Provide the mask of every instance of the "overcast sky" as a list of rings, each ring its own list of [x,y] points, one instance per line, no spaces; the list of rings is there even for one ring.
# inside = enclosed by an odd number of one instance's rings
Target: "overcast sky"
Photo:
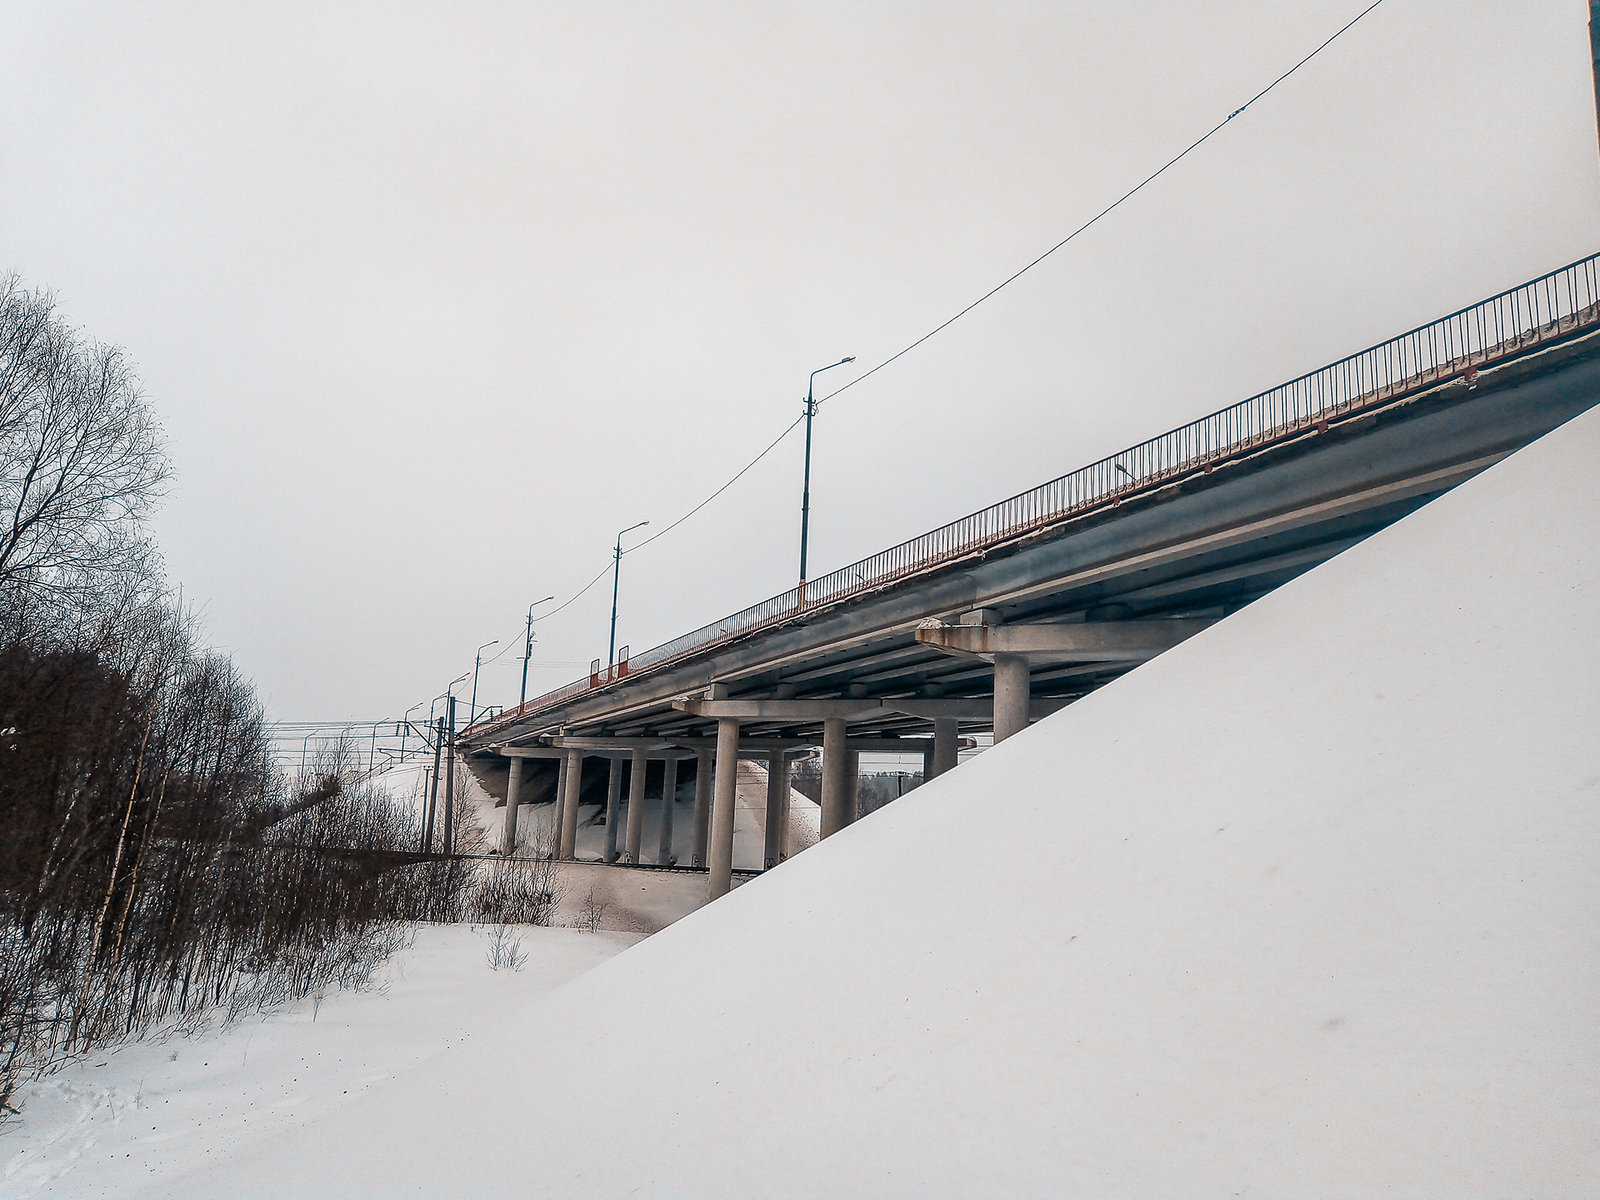
[[[494,638],[479,701],[516,702],[524,611],[541,596],[568,598],[605,566],[617,530],[645,519],[658,531],[721,485],[800,414],[808,372],[850,354],[858,363],[821,377],[832,389],[887,358],[1015,271],[1239,106],[1361,10],[1366,0],[970,4],[0,3],[0,266],[54,291],[72,323],[128,350],[167,429],[178,476],[155,528],[171,574],[281,720],[395,717],[472,667],[475,646]],[[817,418],[811,555],[813,577],[1600,248],[1600,172],[1583,0],[1387,0],[1317,58],[1115,213],[935,339],[826,406]],[[640,651],[794,585],[802,444],[793,434],[715,504],[623,562],[619,640]],[[538,627],[530,695],[569,681],[607,651],[609,579]]]

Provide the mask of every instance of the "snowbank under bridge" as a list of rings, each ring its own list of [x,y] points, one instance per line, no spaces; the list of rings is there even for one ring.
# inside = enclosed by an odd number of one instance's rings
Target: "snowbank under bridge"
[[[247,1157],[208,1165],[167,1195],[291,1196],[1373,1196],[1593,1195],[1600,1190],[1600,598],[1600,409],[1170,652],[537,1001],[539,1017],[435,1060]]]

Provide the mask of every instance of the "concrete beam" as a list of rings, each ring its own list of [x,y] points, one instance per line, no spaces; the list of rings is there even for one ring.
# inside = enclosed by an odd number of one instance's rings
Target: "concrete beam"
[[[791,754],[815,750],[823,745],[823,738],[811,734],[805,737],[783,738],[741,738],[739,754],[747,758],[764,758],[767,752],[779,748]],[[933,740],[928,738],[852,737],[847,739],[847,749],[875,753],[922,753],[932,748]],[[678,739],[679,744],[697,751],[715,749],[715,739]],[[971,739],[961,739],[960,748],[973,748],[977,743]],[[990,711],[988,701],[982,701],[986,721]]]
[[[1080,622],[1064,624],[1027,624],[996,626],[925,625],[914,632],[918,641],[952,654],[976,657],[992,662],[999,656],[1027,659],[1030,664],[1136,661],[1152,658],[1216,623],[1212,620],[1154,619],[1119,622]]]
[[[864,698],[814,699],[810,700],[790,699],[709,700],[680,697],[671,701],[674,708],[700,717],[737,719],[741,721],[762,720],[810,721],[836,719],[860,721],[880,714],[881,706],[877,700]]]
[[[883,707],[893,711],[937,722],[941,720],[950,719],[988,722],[993,714],[992,700],[985,697],[970,698],[905,698],[883,699]],[[1071,701],[1064,698],[1044,698],[1030,701],[1029,720],[1040,720],[1058,711]]]
[[[564,759],[565,750],[550,746],[526,746],[492,745],[486,748],[491,752],[508,758],[533,759]]]
[[[677,745],[658,736],[634,738],[610,737],[552,736],[544,739],[549,746],[564,749],[575,748],[598,754],[610,753],[629,756],[641,751],[652,757],[677,756]]]

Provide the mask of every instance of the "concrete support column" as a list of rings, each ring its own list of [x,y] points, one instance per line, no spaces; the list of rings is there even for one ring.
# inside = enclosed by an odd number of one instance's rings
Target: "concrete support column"
[[[768,753],[768,782],[766,803],[764,865],[765,869],[772,869],[786,858],[786,839],[789,805],[789,761],[783,750],[775,750]]]
[[[821,821],[820,837],[827,838],[847,824],[843,814],[851,795],[848,779],[850,753],[847,746],[848,727],[846,720],[830,718],[823,721],[823,743]]]
[[[843,815],[843,824],[847,825],[854,822],[859,816],[860,751],[850,751],[848,757],[846,799]]]
[[[514,756],[510,759],[509,776],[505,805],[502,841],[500,849],[502,856],[509,856],[514,852],[520,794],[523,770],[523,758]]]
[[[693,827],[692,866],[704,869],[708,863],[707,852],[711,809],[713,793],[713,754],[709,751],[697,752],[697,772]]]
[[[934,747],[932,753],[932,778],[953,769],[957,765],[959,745],[959,722],[953,718],[935,718],[934,723]]]
[[[1030,675],[1027,657],[1020,655],[999,654],[994,657],[994,742],[998,743],[1006,738],[1027,728],[1029,721],[1030,695]]]
[[[739,722],[736,718],[720,718],[718,724],[712,817],[709,851],[708,903],[730,891],[737,789]]]
[[[664,760],[662,792],[662,807],[660,829],[660,839],[657,861],[659,865],[672,865],[676,860],[672,853],[674,807],[676,798],[678,761],[675,757]]]
[[[648,761],[645,750],[634,748],[632,755],[624,857],[624,863],[637,864],[640,860],[644,811],[645,789]]]
[[[561,775],[562,792],[560,803],[560,858],[566,860],[574,859],[581,785],[583,754],[580,749],[567,750],[563,763]]]
[[[925,783],[934,778],[937,773],[935,767],[935,753],[933,749],[923,751],[921,781]]]
[[[613,757],[610,761],[610,770],[607,795],[605,848],[603,857],[605,862],[612,863],[618,859],[618,829],[621,819],[620,806],[622,764],[620,759]]]

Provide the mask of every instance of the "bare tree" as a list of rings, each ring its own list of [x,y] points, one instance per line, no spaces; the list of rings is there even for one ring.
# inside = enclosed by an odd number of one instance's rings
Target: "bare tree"
[[[52,295],[25,289],[15,275],[0,277],[0,593],[11,607],[48,596],[68,601],[116,590],[119,579],[152,577],[153,552],[144,534],[144,522],[171,474],[158,424],[120,350],[81,339],[57,316]]]

